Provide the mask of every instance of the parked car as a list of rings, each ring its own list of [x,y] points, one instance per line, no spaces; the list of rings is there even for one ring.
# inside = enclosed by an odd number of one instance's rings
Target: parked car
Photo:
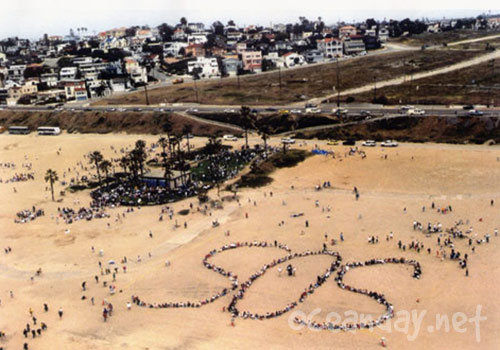
[[[300,114],[303,112],[299,109],[292,109],[290,112],[293,114]]]
[[[484,113],[481,111],[474,109],[470,109],[472,110],[469,110],[468,114],[474,116],[482,116]]]
[[[341,144],[349,146],[354,146],[355,144],[355,140],[353,139],[349,139],[342,142],[344,143]]]
[[[397,147],[398,145],[399,144],[395,141],[391,140],[386,140],[381,143],[382,148],[383,147]]]
[[[372,115],[373,114],[369,111],[364,110],[360,112],[360,115],[364,117],[371,117]]]
[[[282,143],[287,144],[293,144],[295,143],[295,139],[293,139],[289,137],[284,137],[286,138],[282,138],[281,141]]]
[[[176,78],[178,79],[174,79],[172,82],[172,84],[180,84],[184,82],[185,81],[181,78]]]
[[[198,109],[194,108],[189,108],[188,110],[187,108],[185,112],[188,113],[194,113],[198,112]]]
[[[467,110],[473,110],[474,108],[474,106],[472,105],[467,105],[462,107],[464,108],[462,109]]]
[[[223,137],[224,142],[225,141],[236,141],[238,140],[236,136],[229,134],[225,135]]]
[[[279,114],[281,115],[285,115],[290,113],[290,111],[286,109],[281,109],[280,111],[279,109]]]
[[[264,111],[271,112],[277,112],[277,109],[272,107],[268,107],[264,109],[266,110]]]
[[[224,113],[234,113],[237,112],[233,109],[224,109]]]
[[[369,147],[374,147],[376,146],[376,142],[373,140],[367,140],[362,143],[362,146]]]
[[[331,139],[327,141],[327,145],[337,145],[340,143],[336,140],[333,140]]]

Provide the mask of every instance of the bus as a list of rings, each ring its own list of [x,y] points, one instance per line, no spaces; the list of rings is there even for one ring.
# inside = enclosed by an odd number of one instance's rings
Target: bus
[[[59,127],[53,127],[43,126],[37,128],[38,135],[58,135],[62,132],[61,131]]]
[[[24,126],[10,126],[8,129],[9,134],[28,134],[30,133],[30,129],[28,127]]]

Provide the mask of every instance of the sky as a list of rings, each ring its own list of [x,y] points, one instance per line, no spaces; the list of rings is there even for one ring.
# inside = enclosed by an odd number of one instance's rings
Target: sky
[[[349,2],[330,0],[316,0],[309,2],[305,0],[253,0],[249,1],[233,0],[87,0],[83,1],[53,0],[7,0],[2,3],[0,11],[0,38],[15,36],[32,39],[41,38],[45,32],[50,35],[67,35],[70,28],[87,27],[89,34],[116,27],[138,25],[156,26],[162,23],[176,24],[183,15],[191,22],[202,22],[208,25],[218,20],[226,24],[229,19],[233,19],[237,25],[281,23],[297,22],[299,16],[304,16],[310,19],[317,19],[320,15],[326,24],[332,24],[341,21],[349,22],[371,18],[379,19],[428,18],[437,19],[447,17],[477,16],[482,13],[500,13],[500,2],[489,0],[421,0],[417,2],[401,0],[358,0]]]

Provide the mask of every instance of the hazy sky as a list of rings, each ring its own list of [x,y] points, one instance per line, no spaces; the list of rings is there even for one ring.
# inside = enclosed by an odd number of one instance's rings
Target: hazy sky
[[[184,16],[190,21],[201,21],[207,25],[218,19],[225,23],[231,18],[239,25],[254,23],[263,24],[292,22],[302,15],[314,20],[320,15],[327,25],[341,20],[346,21],[359,20],[373,17],[379,19],[388,18],[437,18],[457,16],[473,16],[483,12],[500,13],[500,2],[489,0],[421,0],[417,2],[401,0],[357,0],[349,3],[331,0],[254,0],[250,1],[232,0],[88,0],[80,1],[58,0],[3,0],[0,11],[0,38],[11,36],[27,37],[33,39],[39,38],[45,33],[52,35],[68,34],[70,28],[87,27],[90,33],[97,32],[119,26],[144,25],[155,26],[164,22],[174,24],[179,22],[180,17]]]

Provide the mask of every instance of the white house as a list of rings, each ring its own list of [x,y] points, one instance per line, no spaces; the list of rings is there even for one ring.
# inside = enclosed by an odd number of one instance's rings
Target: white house
[[[291,67],[295,67],[306,64],[306,62],[304,56],[298,54],[293,52],[285,53],[282,57],[284,58],[286,67],[291,68]]]
[[[188,43],[193,44],[203,44],[207,42],[207,36],[203,33],[193,33],[193,34],[188,36]]]
[[[263,59],[270,61],[271,61],[276,68],[283,67],[281,68],[285,67],[285,62],[283,57],[279,57],[278,52],[269,52],[268,55],[263,56]]]
[[[188,44],[184,42],[169,42],[164,44],[164,49],[163,49],[165,57],[166,56],[171,56],[175,57],[182,56],[181,54],[180,56],[180,50],[183,48],[187,48]]]
[[[335,38],[324,38],[326,39],[318,40],[317,43],[317,49],[322,52],[323,52],[324,57],[329,58],[338,57],[342,57],[343,53],[343,42],[341,39]]]
[[[389,30],[386,28],[380,28],[378,33],[378,37],[381,42],[387,42],[389,38]]]
[[[78,68],[76,67],[62,67],[59,73],[60,79],[62,81],[68,81],[75,80],[77,75]]]
[[[188,63],[188,73],[194,75],[196,69],[200,69],[199,70],[198,74],[200,78],[205,78],[220,77],[220,72],[218,63],[216,58],[201,57],[197,57],[196,60],[190,61]]]

